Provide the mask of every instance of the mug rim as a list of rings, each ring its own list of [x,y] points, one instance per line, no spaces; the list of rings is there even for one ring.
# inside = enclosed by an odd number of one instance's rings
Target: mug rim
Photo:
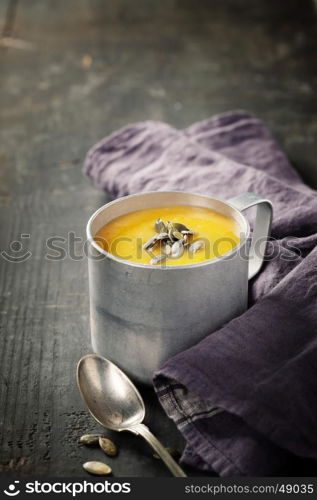
[[[216,264],[217,262],[226,260],[239,251],[246,243],[250,235],[250,225],[248,219],[244,216],[240,210],[231,203],[222,199],[204,194],[189,191],[171,190],[163,190],[161,191],[149,191],[136,193],[119,197],[99,207],[90,217],[86,226],[86,235],[89,242],[97,251],[115,262],[129,266],[134,267],[160,271],[182,270],[190,268],[201,267],[207,265]],[[212,259],[208,259],[201,262],[176,266],[160,266],[148,264],[143,264],[120,258],[108,252],[99,246],[92,236],[91,231],[91,225],[97,216],[110,206],[119,203],[123,200],[131,198],[138,197],[145,195],[154,195],[159,193],[168,194],[182,193],[201,197],[217,201],[228,206],[241,216],[244,220],[246,231],[244,237],[240,241],[232,250],[218,257]]]

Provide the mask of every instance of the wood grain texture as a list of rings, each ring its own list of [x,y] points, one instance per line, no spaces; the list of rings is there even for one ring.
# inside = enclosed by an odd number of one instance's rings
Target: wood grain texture
[[[1,248],[16,259],[28,250],[32,255],[22,262],[10,262],[2,255],[0,259],[1,438],[0,473],[18,475],[86,476],[81,466],[84,461],[101,459],[102,455],[97,449],[90,450],[77,443],[81,434],[100,430],[83,407],[75,383],[75,369],[78,358],[90,351],[87,264],[83,251],[86,220],[96,208],[107,201],[107,196],[94,189],[81,173],[82,162],[87,149],[103,136],[126,123],[148,119],[167,121],[178,127],[233,108],[245,108],[264,119],[307,181],[317,188],[316,150],[317,106],[314,90],[316,83],[316,19],[313,3],[291,0],[284,2],[252,0],[179,1],[79,0],[30,0],[18,2],[11,36],[33,43],[29,49],[0,48],[2,90],[0,94],[0,200]],[[162,464],[153,458],[151,450],[137,436],[113,435],[120,448],[120,455],[109,462],[116,476],[138,476],[169,475]],[[147,420],[153,431],[166,445],[183,448],[183,440],[161,410],[151,389],[141,388],[149,411]],[[64,259],[49,260],[46,242],[52,235],[65,239],[59,243],[65,251]],[[81,239],[71,256],[68,247],[72,233]],[[0,22],[3,27],[6,22],[6,3],[0,2]],[[8,249],[13,241],[21,242],[24,250]]]

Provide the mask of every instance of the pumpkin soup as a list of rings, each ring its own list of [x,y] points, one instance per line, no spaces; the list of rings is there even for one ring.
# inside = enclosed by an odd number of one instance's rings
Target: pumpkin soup
[[[205,207],[178,205],[140,210],[123,215],[114,219],[100,229],[96,234],[94,239],[104,250],[122,259],[144,264],[175,266],[193,264],[218,257],[231,251],[239,242],[239,227],[236,221],[217,212]]]

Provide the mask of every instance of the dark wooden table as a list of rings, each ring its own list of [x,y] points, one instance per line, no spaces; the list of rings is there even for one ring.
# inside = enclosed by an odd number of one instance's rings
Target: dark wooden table
[[[95,189],[81,173],[82,162],[89,147],[105,135],[127,123],[146,119],[163,120],[180,127],[233,108],[245,108],[264,120],[307,182],[317,188],[316,13],[313,2],[264,0],[148,0],[133,2],[129,0],[34,0],[4,1],[0,2],[0,18],[3,37],[0,48],[1,68],[0,186],[1,222],[0,291],[1,301],[1,474],[27,475],[85,476],[81,466],[85,460],[101,458],[100,451],[80,447],[77,440],[82,433],[99,430],[83,406],[75,384],[76,360],[90,351],[87,264],[83,251],[86,221],[92,212],[107,200],[107,196]],[[121,447],[120,457],[111,461],[115,476],[170,475],[140,439],[126,434],[114,436]],[[151,389],[141,388],[148,407],[148,423],[165,444],[183,448],[182,439],[160,408]],[[64,255],[56,260],[57,253],[47,249],[47,239],[57,235]]]

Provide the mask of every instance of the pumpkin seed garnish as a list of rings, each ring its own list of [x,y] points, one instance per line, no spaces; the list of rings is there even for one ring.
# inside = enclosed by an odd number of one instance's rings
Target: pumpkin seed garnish
[[[166,254],[159,254],[159,255],[154,257],[154,258],[151,259],[150,264],[153,265],[157,264],[166,260],[167,256]]]
[[[154,247],[159,241],[164,241],[162,240],[168,239],[169,235],[165,232],[162,232],[152,237],[143,245],[143,249],[148,250]]]
[[[176,238],[178,240],[183,240],[183,234],[181,232],[177,231],[173,231],[173,238]]]
[[[88,461],[83,464],[83,468],[88,472],[91,474],[96,475],[102,476],[103,475],[109,475],[113,472],[112,471],[111,467],[106,464],[102,462],[94,461]]]
[[[113,441],[112,441],[108,438],[103,437],[99,437],[99,445],[100,447],[104,452],[107,456],[111,456],[112,457],[117,455],[118,454],[118,450],[117,447]]]
[[[102,436],[99,434],[88,434],[81,436],[79,442],[87,446],[91,446],[98,445],[99,443],[99,438]]]
[[[157,236],[158,240],[161,240],[168,239],[169,236],[167,232],[162,232]]]
[[[167,259],[167,257],[178,258],[184,253],[185,248],[189,247],[189,252],[194,253],[202,247],[202,244],[190,246],[190,237],[196,233],[190,230],[187,226],[181,223],[169,221],[165,221],[159,217],[155,222],[154,227],[157,234],[153,236],[143,245],[143,249],[147,251],[151,257],[151,265],[159,264]],[[151,251],[159,243],[162,253],[154,257]]]
[[[189,246],[189,252],[191,253],[195,253],[206,245],[205,244],[203,241],[199,240],[198,240],[194,242]]]
[[[158,218],[155,223],[155,230],[157,233],[166,232],[167,232],[167,228],[164,222],[161,218]]]
[[[172,251],[172,246],[170,244],[166,243],[164,247],[164,250],[166,255],[170,255]]]
[[[158,236],[156,235],[152,237],[143,245],[143,249],[145,249],[146,250],[151,248],[156,244],[158,240]]]
[[[173,223],[173,225],[176,231],[180,232],[183,235],[192,235],[195,233],[192,231],[183,224],[179,223]]]
[[[166,447],[165,449],[172,457],[176,459],[180,457],[181,453],[175,448],[171,447]],[[160,459],[162,458],[156,453],[154,453],[153,456],[153,458],[161,460]]]
[[[173,239],[173,233],[175,230],[174,226],[172,222],[168,221],[167,223],[168,235],[172,243]]]
[[[184,224],[178,223],[173,223],[175,228],[175,230],[179,231],[180,232],[190,232],[190,231]]]

